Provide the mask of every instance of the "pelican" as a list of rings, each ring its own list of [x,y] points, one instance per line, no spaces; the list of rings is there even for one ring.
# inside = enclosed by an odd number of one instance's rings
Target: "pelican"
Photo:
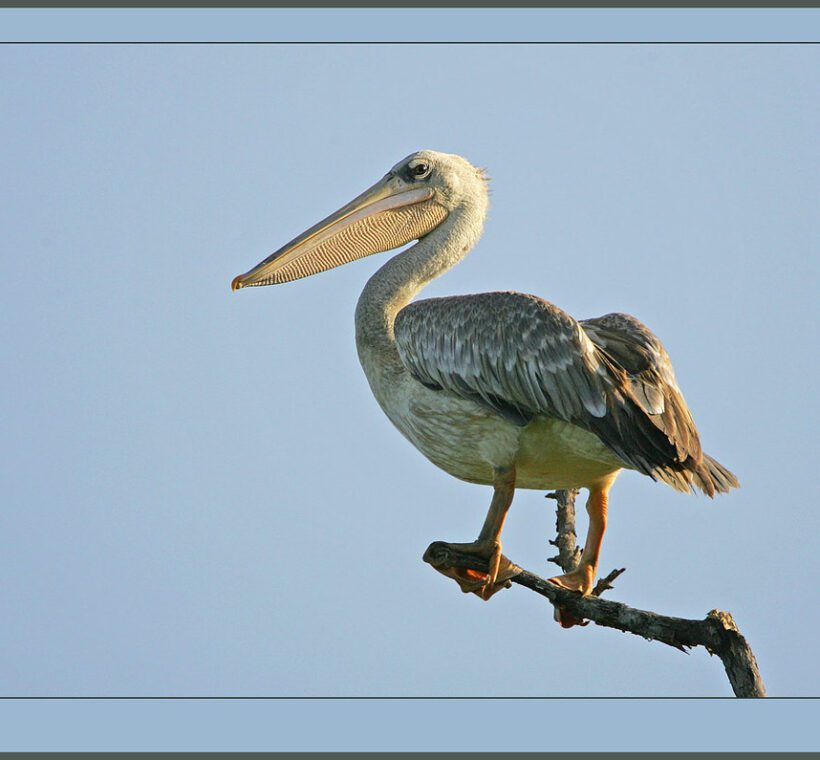
[[[488,560],[487,574],[440,565],[436,568],[485,601],[509,583],[512,564],[503,556],[500,535],[516,489],[587,489],[588,533],[577,570],[550,579],[553,583],[585,595],[592,591],[607,521],[608,493],[621,470],[634,470],[681,491],[700,491],[711,497],[739,485],[733,473],[702,451],[698,433],[661,341],[633,316],[617,313],[579,321],[540,297],[514,292],[496,292],[412,301],[427,284],[462,260],[479,240],[489,206],[486,174],[458,155],[422,150],[403,159],[372,187],[232,281],[232,289],[285,283],[418,241],[386,262],[368,281],[358,301],[355,318],[357,353],[373,394],[390,421],[431,462],[462,481],[492,486],[493,493],[486,519],[475,542],[444,545]]]

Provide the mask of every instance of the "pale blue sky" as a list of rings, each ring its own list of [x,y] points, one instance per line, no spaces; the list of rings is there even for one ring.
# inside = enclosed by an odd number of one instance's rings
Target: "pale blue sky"
[[[743,490],[715,500],[683,496],[634,473],[622,476],[614,490],[602,565],[628,567],[612,598],[670,614],[699,618],[715,606],[730,610],[750,640],[771,695],[817,696],[820,667],[805,635],[820,624],[811,600],[818,577],[816,455],[816,272],[820,52],[815,47],[390,47],[0,47],[0,172],[12,180],[0,209],[4,265],[3,488],[7,504],[0,517],[0,692],[4,695],[322,695],[719,696],[731,693],[719,662],[699,649],[689,656],[596,626],[563,631],[537,596],[517,588],[482,604],[430,570],[419,558],[429,541],[474,539],[483,519],[490,492],[452,479],[429,464],[393,429],[371,397],[353,344],[353,307],[366,278],[387,258],[379,256],[291,285],[230,294],[230,279],[368,186],[405,154],[422,147],[464,154],[492,176],[492,209],[484,238],[471,256],[424,295],[514,289],[541,295],[580,318],[622,309],[640,317],[665,341],[708,451],[739,474]],[[505,553],[532,571],[549,573],[554,516],[542,493],[519,492],[505,529]]]

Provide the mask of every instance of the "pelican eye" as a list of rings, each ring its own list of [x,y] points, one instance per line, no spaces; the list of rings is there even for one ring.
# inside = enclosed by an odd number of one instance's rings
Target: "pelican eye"
[[[426,176],[430,173],[430,167],[429,163],[425,162],[419,162],[409,167],[411,175],[416,178],[422,178]]]

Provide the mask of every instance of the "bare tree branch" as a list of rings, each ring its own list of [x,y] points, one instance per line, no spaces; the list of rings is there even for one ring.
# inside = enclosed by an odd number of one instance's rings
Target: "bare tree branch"
[[[602,599],[597,595],[612,587],[612,583],[624,570],[614,570],[596,584],[594,594],[586,597],[563,588],[522,568],[513,565],[510,581],[542,595],[578,620],[589,620],[601,626],[612,628],[666,644],[682,651],[700,645],[721,659],[735,696],[742,697],[764,697],[765,689],[753,652],[728,612],[711,610],[703,621],[666,616],[630,607],[622,603]],[[559,491],[553,496],[558,502],[558,538],[552,544],[558,547],[560,555],[552,560],[566,571],[573,569],[580,553],[575,545],[574,512],[575,492]],[[432,566],[445,564],[451,567],[465,568],[481,572],[487,572],[487,562],[476,556],[457,552],[447,545],[438,543],[431,546],[425,556],[429,563],[432,549],[436,559]]]
[[[561,490],[547,494],[545,498],[556,499],[556,539],[548,542],[559,549],[558,555],[548,560],[559,565],[565,574],[575,570],[578,566],[582,552],[577,543],[575,501],[579,492],[577,488],[570,490]],[[604,578],[599,579],[592,592],[592,596],[599,596],[604,592],[613,588],[612,584],[626,569],[622,568],[613,570]]]
[[[592,592],[591,591],[592,596],[600,596],[603,592],[615,588],[612,584],[619,576],[625,572],[626,568],[613,569],[606,577],[599,578]]]
[[[549,561],[555,563],[566,573],[574,571],[578,566],[582,550],[576,545],[577,537],[575,526],[575,499],[578,493],[578,489],[557,491],[546,495],[547,498],[555,499],[557,516],[556,523],[556,530],[557,536],[555,540],[550,540],[550,544],[558,548],[558,555],[549,559]]]

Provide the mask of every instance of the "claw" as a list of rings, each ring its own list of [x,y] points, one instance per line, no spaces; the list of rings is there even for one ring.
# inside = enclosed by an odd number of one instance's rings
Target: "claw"
[[[568,629],[577,625],[578,626],[583,627],[588,625],[590,621],[582,618],[577,618],[565,608],[556,604],[554,607],[554,620],[560,624],[562,628]]]

